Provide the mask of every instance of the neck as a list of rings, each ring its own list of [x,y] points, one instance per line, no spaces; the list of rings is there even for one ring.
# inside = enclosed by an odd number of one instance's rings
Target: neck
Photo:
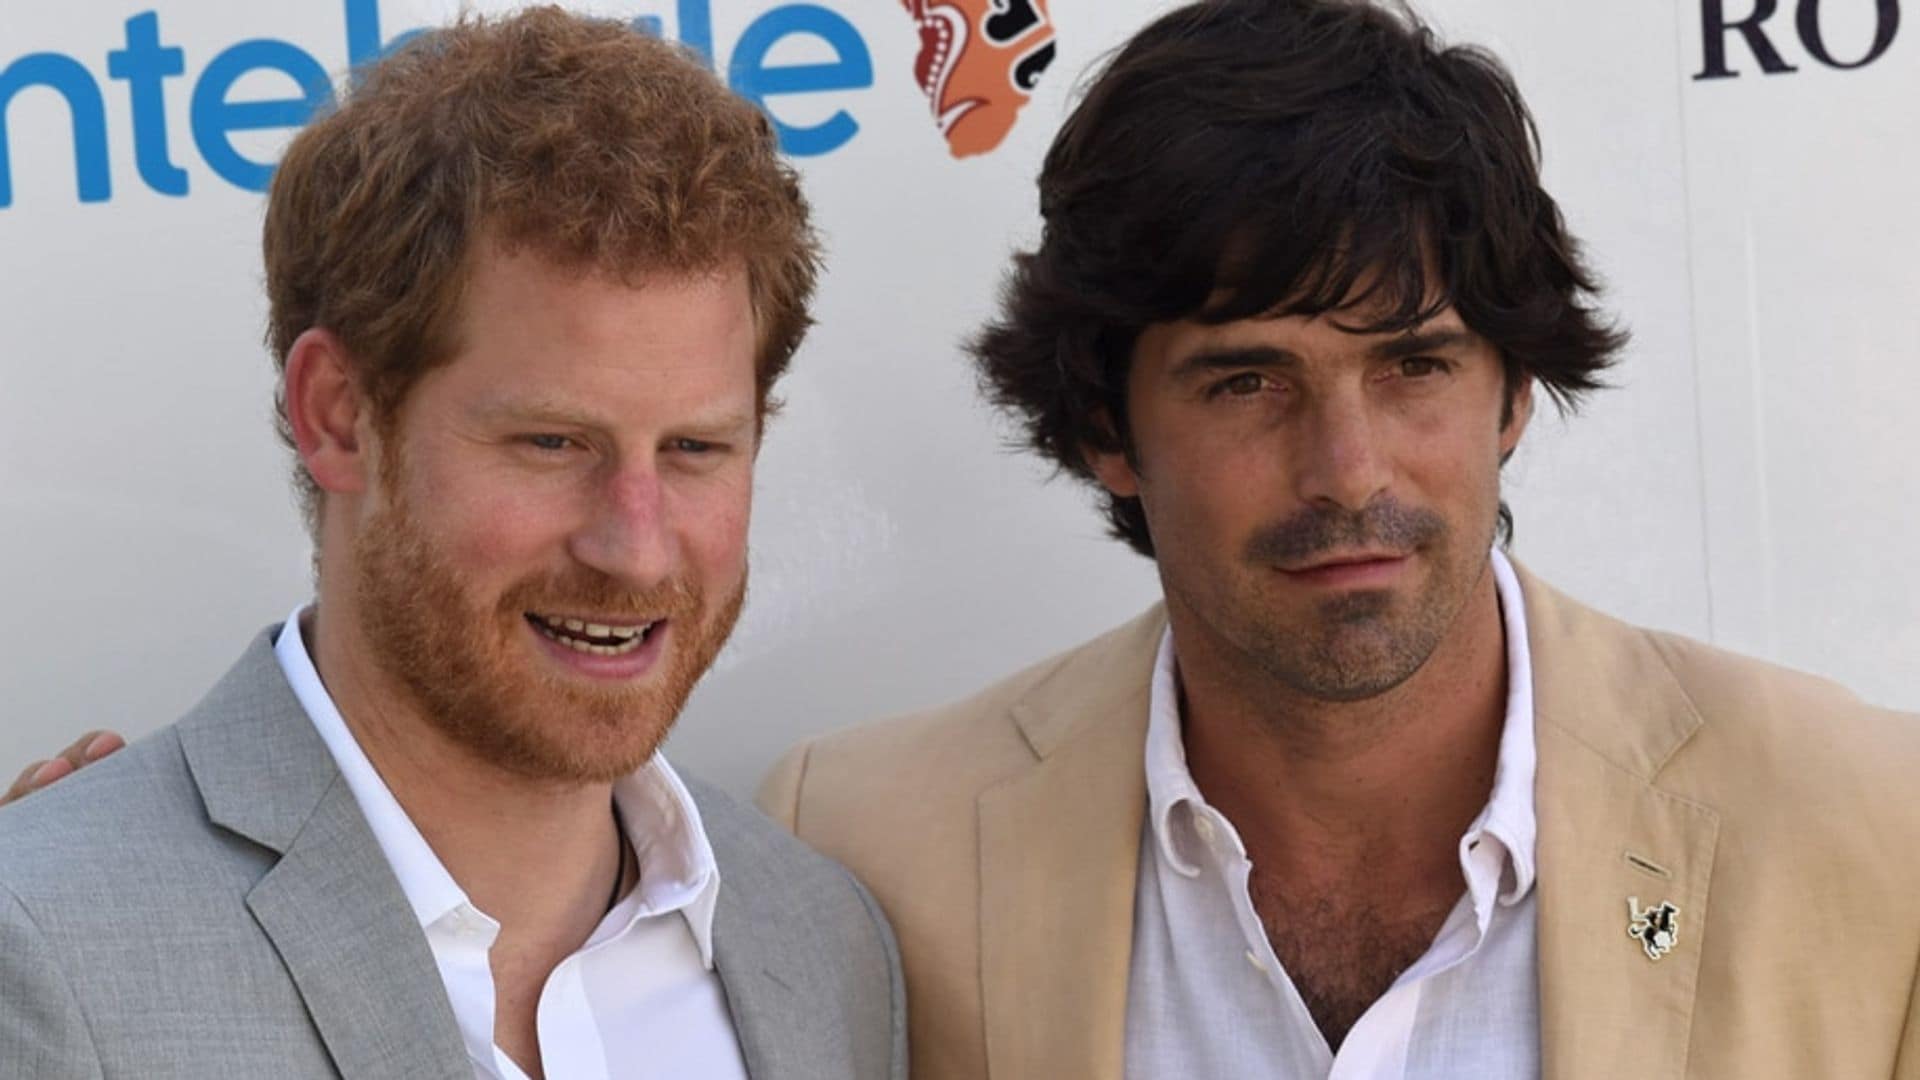
[[[1312,877],[1361,873],[1380,868],[1451,879],[1459,874],[1455,843],[1489,799],[1505,715],[1506,680],[1505,632],[1491,569],[1484,572],[1450,631],[1420,671],[1388,692],[1358,702],[1317,701],[1224,659],[1186,615],[1169,606],[1180,666],[1185,748],[1195,782],[1271,869]]]
[[[501,924],[500,942],[537,943],[564,956],[585,941],[605,913],[609,889],[622,869],[609,783],[538,781],[497,767],[449,737],[413,704],[410,696],[384,672],[352,629],[350,603],[338,604],[323,591],[321,603],[303,624],[303,637],[323,683],[360,748],[444,867],[477,907]],[[543,884],[538,890],[525,888],[530,880]]]

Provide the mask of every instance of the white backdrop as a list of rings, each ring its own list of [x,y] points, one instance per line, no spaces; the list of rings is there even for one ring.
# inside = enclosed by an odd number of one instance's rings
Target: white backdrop
[[[1766,75],[1746,32],[1703,27],[1702,0],[1427,0],[1424,9],[1450,37],[1486,43],[1513,67],[1545,134],[1548,183],[1611,286],[1609,300],[1637,335],[1612,391],[1567,423],[1543,415],[1507,472],[1522,559],[1569,591],[1616,613],[1829,675],[1886,704],[1920,709],[1919,352],[1905,320],[1920,303],[1920,215],[1910,178],[1920,172],[1920,27],[1907,26],[1865,67],[1832,66],[1865,58],[1894,0],[1799,0],[1820,30],[1811,52],[1791,1],[1755,31],[1793,70]],[[0,81],[12,196],[0,211],[0,704],[0,769],[11,770],[94,725],[141,735],[173,719],[232,661],[252,633],[307,595],[307,553],[267,418],[271,385],[257,249],[261,196],[236,184],[193,100],[214,58],[245,39],[284,40],[336,73],[348,64],[348,8],[377,9],[384,37],[446,18],[455,5],[427,0],[10,0],[0,7]],[[911,71],[919,37],[897,0],[821,0],[854,37],[797,32],[771,46],[764,65],[832,64],[846,88],[767,99],[786,125],[811,129],[842,112],[858,129],[834,149],[798,158],[831,251],[815,330],[784,387],[788,405],[762,455],[748,616],[673,737],[677,761],[742,792],[783,746],[825,728],[947,699],[1132,615],[1157,594],[1151,566],[1104,537],[1088,496],[1005,446],[1008,430],[979,403],[957,343],[986,316],[1009,253],[1037,237],[1033,176],[1083,71],[1168,3],[1163,0],[1050,0],[1059,56],[1009,137],[993,152],[956,160],[935,129]],[[748,25],[823,25],[785,0],[611,0],[588,5],[602,14],[659,16],[664,33],[686,37],[705,14],[723,71]],[[59,80],[86,105],[84,80],[100,93],[110,197],[82,199],[69,104],[48,82]],[[236,102],[289,97],[289,75],[254,70],[225,92]],[[231,134],[239,158],[270,164],[286,130]],[[157,40],[129,50],[129,22],[150,13]],[[1716,35],[1732,77],[1699,78]],[[1754,0],[1726,0],[1723,20],[1745,19]],[[179,48],[179,75],[169,70],[158,48]]]

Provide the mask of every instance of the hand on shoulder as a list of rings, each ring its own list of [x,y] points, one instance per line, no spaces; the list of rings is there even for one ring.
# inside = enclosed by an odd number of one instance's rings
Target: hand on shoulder
[[[28,765],[0,798],[0,807],[9,804],[46,787],[126,746],[122,736],[112,732],[95,730],[84,734],[51,759],[36,761]]]

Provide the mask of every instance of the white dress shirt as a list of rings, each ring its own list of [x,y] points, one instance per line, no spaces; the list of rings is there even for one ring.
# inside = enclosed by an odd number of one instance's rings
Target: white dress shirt
[[[639,884],[610,910],[583,946],[553,969],[538,1000],[537,1022],[542,1068],[548,1080],[625,1080],[646,1077],[746,1078],[745,1066],[723,992],[712,963],[712,926],[719,876],[697,809],[684,786],[662,755],[656,754],[646,766],[615,784],[614,799],[640,867]],[[297,608],[276,640],[277,659],[304,709],[323,738],[422,927],[446,990],[477,1080],[525,1080],[525,1074],[494,1042],[495,989],[488,956],[500,924],[472,904],[395,799],[340,716],[303,645]]]
[[[1247,889],[1252,865],[1236,828],[1205,800],[1189,772],[1183,745],[1171,631],[1163,638],[1152,683],[1146,751],[1149,809],[1139,865],[1126,1042],[1127,1078],[1231,1077],[1237,1080],[1531,1080],[1539,1075],[1534,874],[1534,744],[1531,669],[1521,594],[1510,564],[1498,550],[1491,554],[1507,641],[1508,702],[1490,801],[1458,842],[1467,891],[1441,927],[1432,945],[1357,1022],[1333,1054],[1269,942]]]

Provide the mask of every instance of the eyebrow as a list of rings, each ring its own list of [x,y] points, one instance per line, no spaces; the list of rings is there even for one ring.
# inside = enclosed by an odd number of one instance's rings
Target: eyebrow
[[[1272,346],[1259,345],[1255,346],[1226,346],[1205,348],[1181,359],[1170,373],[1175,380],[1182,380],[1222,369],[1275,368],[1291,367],[1300,363],[1297,355],[1288,350]]]
[[[1300,362],[1298,356],[1290,350],[1270,345],[1206,347],[1183,358],[1171,370],[1172,379],[1182,380],[1220,370],[1273,369],[1295,366]],[[1463,328],[1445,327],[1410,331],[1390,337],[1371,346],[1367,352],[1376,359],[1395,360],[1426,353],[1463,347],[1473,343],[1473,334]]]
[[[526,423],[543,423],[579,427],[601,427],[599,419],[574,407],[548,400],[505,399],[488,402],[477,410],[478,417],[485,422]]]
[[[1473,335],[1464,329],[1454,328],[1443,328],[1423,331],[1412,331],[1392,337],[1375,345],[1369,350],[1370,354],[1379,359],[1400,359],[1424,353],[1440,351],[1467,346],[1473,341]]]
[[[495,401],[481,407],[477,413],[484,422],[512,424],[542,424],[598,430],[609,426],[606,417],[559,402],[535,399]],[[688,422],[677,426],[695,433],[728,433],[752,426],[756,419],[750,411],[727,410],[709,415],[694,417]]]

